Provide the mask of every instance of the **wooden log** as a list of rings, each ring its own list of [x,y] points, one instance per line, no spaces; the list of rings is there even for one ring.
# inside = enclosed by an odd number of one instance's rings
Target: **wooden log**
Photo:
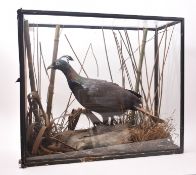
[[[129,129],[125,126],[124,126],[117,128],[113,126],[98,126],[93,129],[89,129],[77,131],[65,131],[65,132],[61,134],[61,140],[67,145],[77,150],[90,149],[98,147],[102,147],[107,146],[122,144],[123,143],[128,142],[128,140],[130,133]]]
[[[118,132],[112,131],[113,132],[108,132],[104,134],[92,136],[92,133],[89,133],[89,135],[85,135],[82,137],[76,137],[78,136],[72,137],[67,141],[67,145],[74,147],[78,150],[90,149],[100,147],[105,147],[113,145],[117,145],[121,144],[128,138],[130,133],[128,129]]]
[[[119,125],[109,126],[101,125],[91,128],[83,130],[67,131],[65,131],[61,133],[59,133],[61,140],[67,145],[77,150],[90,149],[100,147],[104,147],[132,142],[143,141],[155,139],[159,139],[166,138],[170,136],[170,134],[168,131],[168,125],[164,123],[159,123],[155,125],[151,126],[146,123],[147,124],[143,124],[143,126],[139,127],[130,127],[129,124],[122,124],[124,125],[118,124]]]
[[[27,163],[32,165],[38,163],[36,162],[41,162],[54,161],[58,159],[63,160],[69,160],[90,161],[98,159],[104,159],[108,158],[112,159],[113,158],[117,158],[120,156],[124,155],[128,156],[143,155],[143,153],[147,152],[162,151],[175,150],[179,148],[179,146],[175,145],[172,140],[168,139],[170,138],[166,138],[164,139],[160,139],[141,142],[130,143],[126,144],[116,145],[105,147],[90,149],[70,152],[58,154],[53,154],[41,156],[27,157]]]

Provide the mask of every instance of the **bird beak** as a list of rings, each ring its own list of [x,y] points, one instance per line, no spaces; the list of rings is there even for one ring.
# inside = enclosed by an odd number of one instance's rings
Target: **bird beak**
[[[53,67],[55,66],[51,65],[47,67],[47,70],[55,68]]]

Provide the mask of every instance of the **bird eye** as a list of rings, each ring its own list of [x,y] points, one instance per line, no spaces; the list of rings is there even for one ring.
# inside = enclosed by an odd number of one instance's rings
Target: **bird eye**
[[[58,65],[59,67],[60,63],[58,61],[55,63],[57,67]]]

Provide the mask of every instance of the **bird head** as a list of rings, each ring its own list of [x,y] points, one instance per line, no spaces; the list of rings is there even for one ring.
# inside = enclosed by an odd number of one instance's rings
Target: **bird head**
[[[73,61],[73,58],[72,57],[68,55],[65,55],[61,57],[53,62],[47,69],[47,70],[50,69],[59,69],[60,70],[65,69],[69,67],[70,67],[69,62],[69,61]],[[62,59],[64,58],[68,59],[66,61]]]

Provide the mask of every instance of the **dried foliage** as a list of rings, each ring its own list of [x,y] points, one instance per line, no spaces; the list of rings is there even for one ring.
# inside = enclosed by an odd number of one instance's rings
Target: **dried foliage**
[[[127,139],[131,142],[138,142],[152,140],[161,139],[170,137],[170,134],[173,129],[173,126],[168,123],[154,123],[153,125],[149,125],[149,123],[147,122],[143,122],[141,125],[133,128],[130,128],[130,137]]]

